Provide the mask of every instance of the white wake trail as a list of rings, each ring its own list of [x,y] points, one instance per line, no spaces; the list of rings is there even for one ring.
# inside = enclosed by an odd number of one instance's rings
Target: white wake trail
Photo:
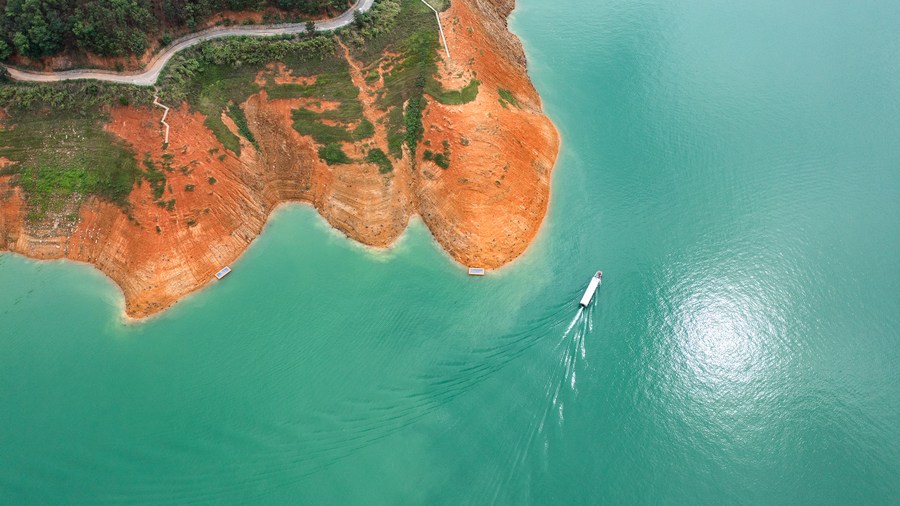
[[[554,364],[547,372],[545,383],[545,398],[544,409],[533,421],[521,440],[515,447],[514,455],[505,480],[500,480],[497,484],[492,503],[497,501],[499,492],[512,478],[525,463],[534,445],[536,437],[544,435],[544,444],[540,446],[546,450],[549,444],[545,432],[546,424],[552,411],[557,412],[557,421],[561,426],[564,421],[564,410],[563,387],[566,383],[577,396],[577,370],[579,358],[583,361],[587,359],[586,344],[586,336],[593,331],[593,304],[586,307],[580,307],[573,318],[565,328],[552,350],[557,357]]]
[[[563,418],[563,403],[561,397],[563,386],[568,383],[574,391],[576,380],[575,370],[579,353],[584,353],[584,339],[588,328],[586,315],[590,313],[582,306],[562,333],[561,337],[554,347],[554,352],[558,352],[558,357],[554,366],[548,372],[545,382],[545,407],[529,430],[525,439],[519,446],[520,450],[514,461],[513,469],[523,464],[537,436],[543,433],[551,412],[556,411],[560,424]]]

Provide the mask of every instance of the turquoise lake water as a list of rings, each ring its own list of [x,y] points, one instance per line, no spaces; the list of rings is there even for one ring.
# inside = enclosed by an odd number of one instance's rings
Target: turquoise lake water
[[[283,207],[225,280],[191,296],[161,316],[135,326],[121,322],[121,293],[91,267],[0,255],[0,503],[65,503],[540,504],[890,504],[900,499],[900,29],[900,4],[894,0],[822,1],[605,0],[587,5],[573,0],[521,0],[510,25],[524,40],[534,81],[563,137],[549,216],[536,242],[519,262],[483,279],[469,278],[438,249],[419,222],[389,253],[372,253],[335,233],[308,207]],[[575,302],[595,269],[605,271],[597,302],[579,315]]]

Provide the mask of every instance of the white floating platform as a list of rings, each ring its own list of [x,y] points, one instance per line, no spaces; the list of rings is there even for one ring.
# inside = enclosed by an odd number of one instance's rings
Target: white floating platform
[[[215,277],[220,280],[224,277],[231,272],[231,268],[227,266],[225,267],[224,267],[219,271],[215,274]]]
[[[469,267],[468,270],[468,274],[471,276],[484,276],[485,274],[485,268]]]

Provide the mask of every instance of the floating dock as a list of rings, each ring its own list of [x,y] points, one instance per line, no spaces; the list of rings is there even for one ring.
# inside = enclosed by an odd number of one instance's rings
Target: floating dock
[[[468,270],[468,274],[471,276],[484,276],[485,274],[485,269],[483,268],[473,267],[469,267]]]
[[[231,268],[227,266],[225,267],[224,267],[219,271],[215,274],[215,277],[220,280],[224,277],[231,272]]]
[[[601,282],[602,276],[602,272],[598,271],[591,279],[587,288],[580,302],[580,307],[585,307],[589,304]]]

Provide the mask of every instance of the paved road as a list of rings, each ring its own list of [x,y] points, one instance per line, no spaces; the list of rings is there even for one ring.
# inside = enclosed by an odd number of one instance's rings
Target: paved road
[[[4,65],[13,79],[21,81],[44,82],[54,82],[81,79],[90,79],[147,86],[154,85],[167,62],[178,52],[205,41],[217,38],[233,36],[269,36],[301,33],[306,31],[305,23],[255,26],[214,27],[179,38],[155,56],[141,72],[120,72],[100,70],[80,69],[55,72],[38,72],[21,70]],[[365,12],[370,8],[375,0],[357,0],[353,7],[336,18],[316,22],[316,31],[333,30],[350,24],[356,11]]]

